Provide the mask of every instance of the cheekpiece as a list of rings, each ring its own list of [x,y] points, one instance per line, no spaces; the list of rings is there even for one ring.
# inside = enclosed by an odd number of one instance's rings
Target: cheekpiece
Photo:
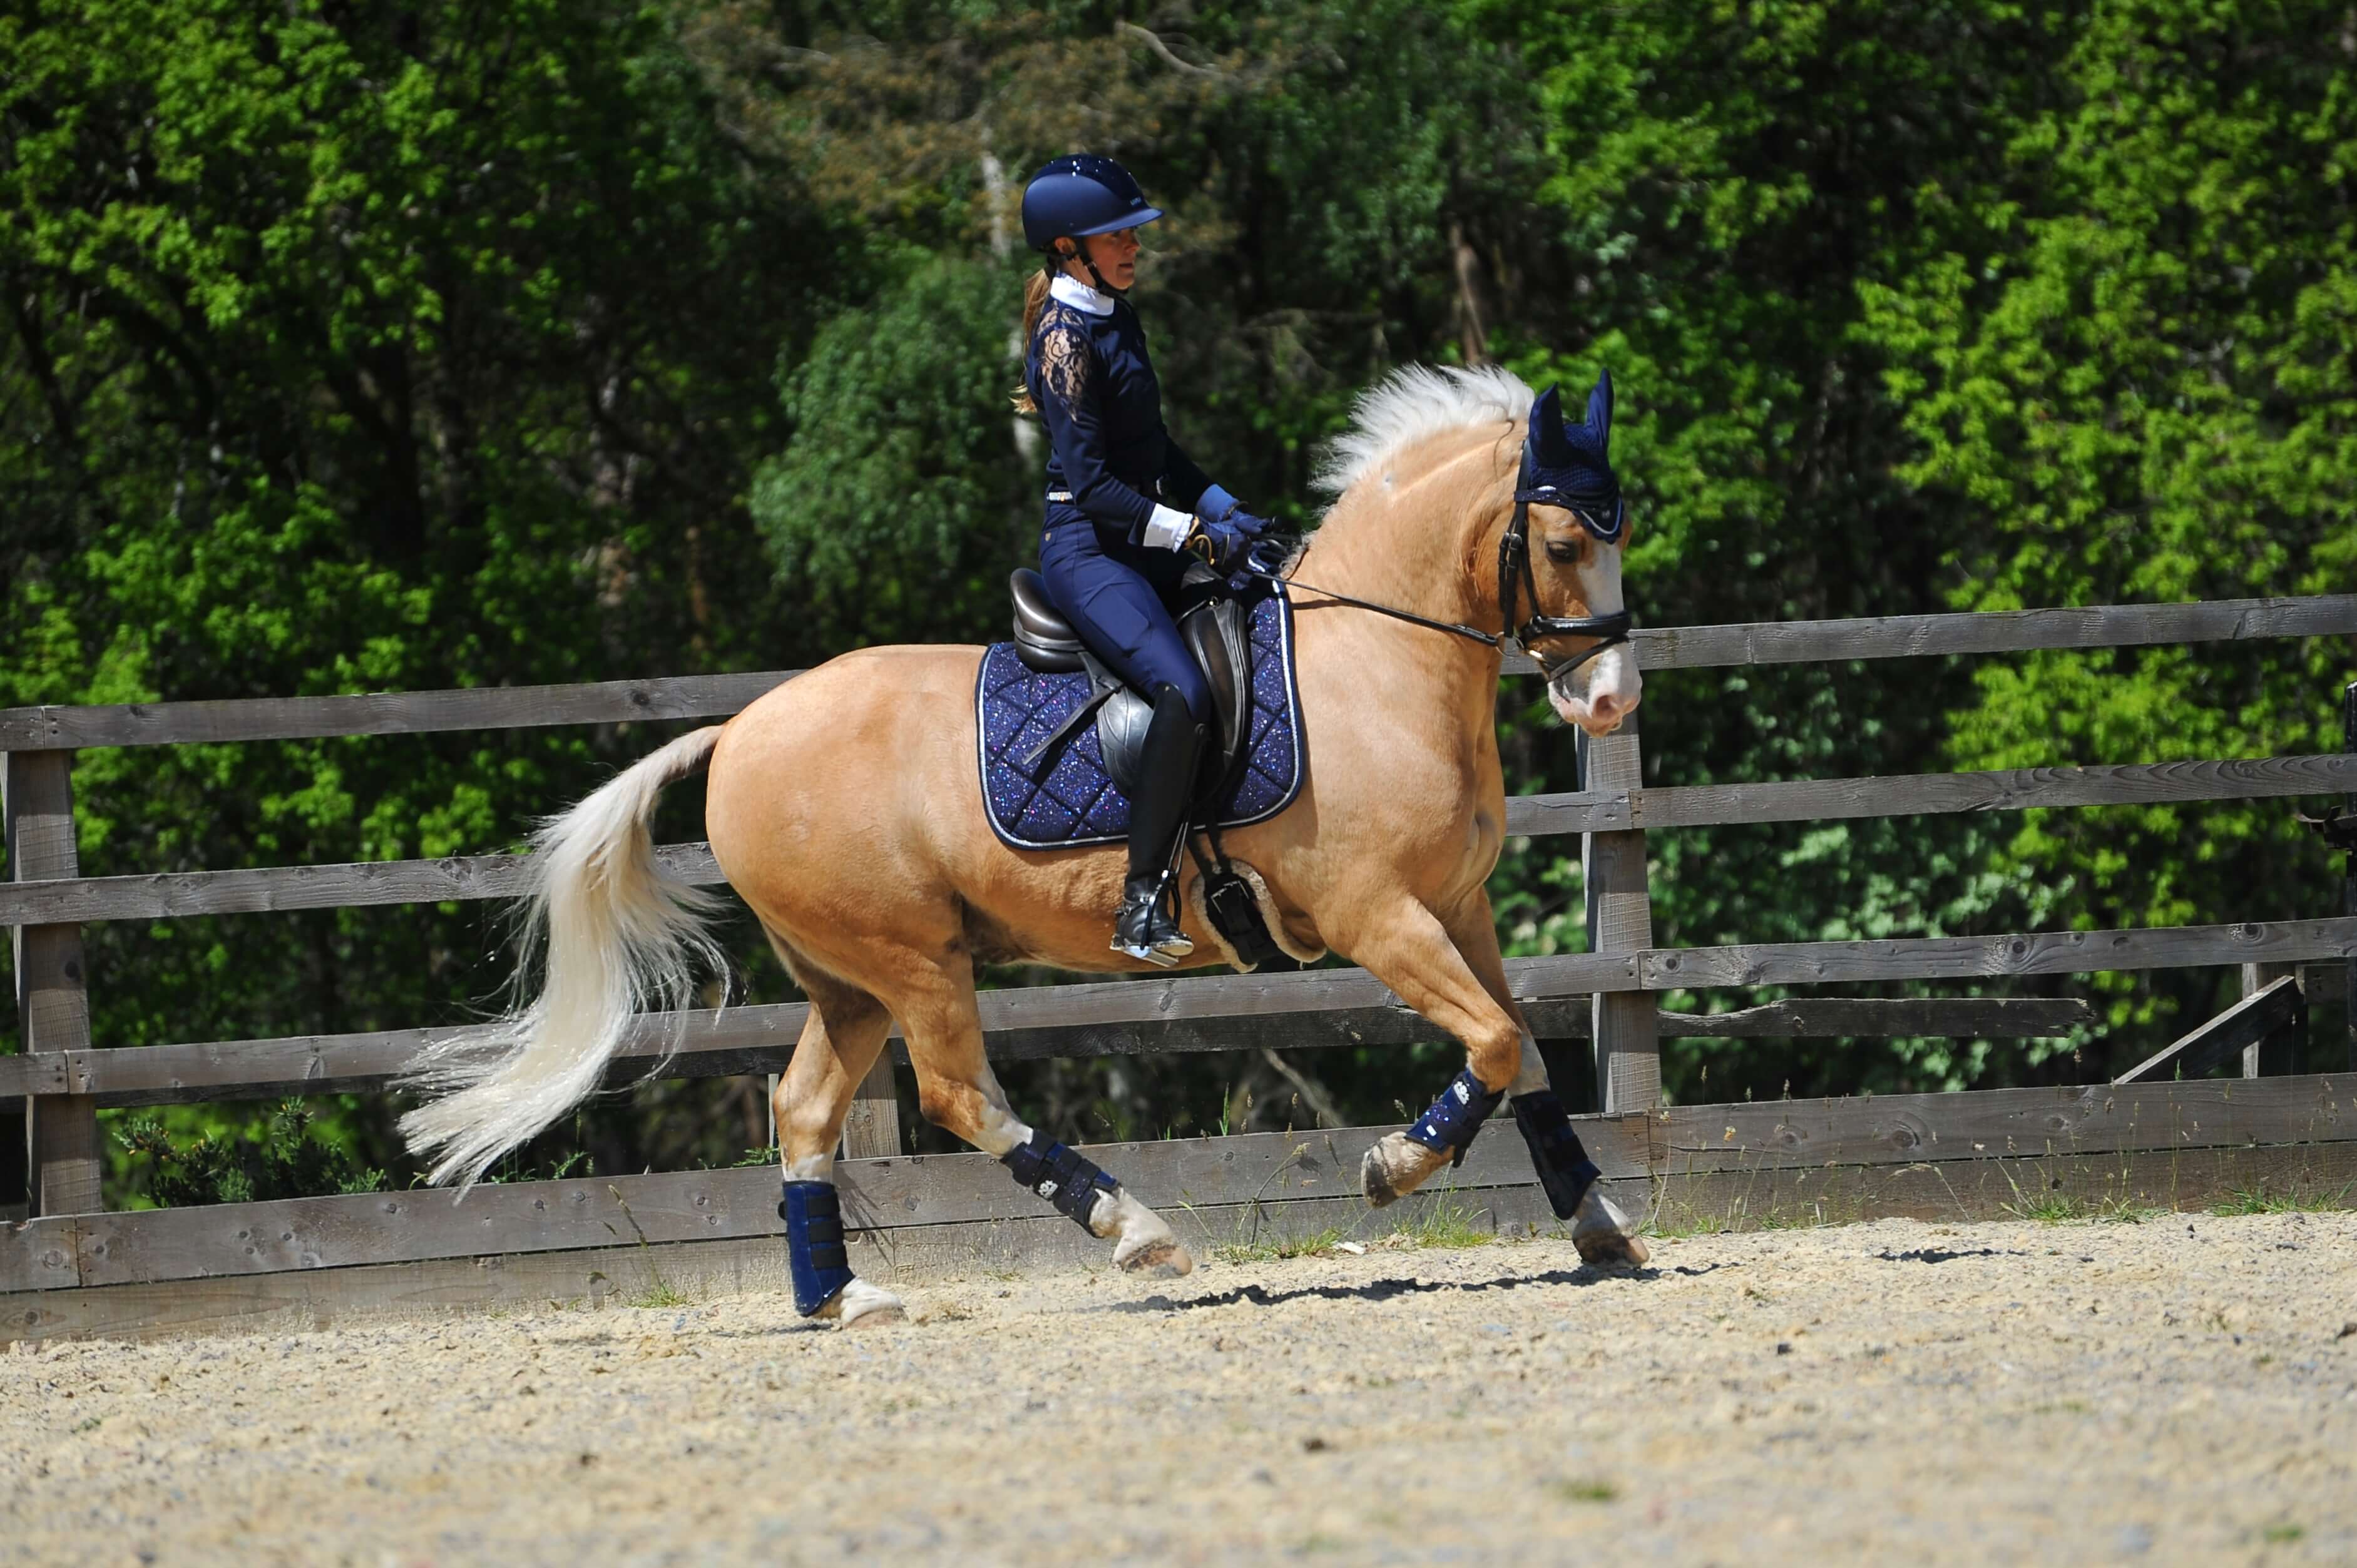
[[[1619,542],[1626,529],[1626,510],[1619,482],[1609,461],[1609,441],[1613,396],[1609,373],[1605,371],[1591,392],[1585,424],[1566,424],[1558,387],[1551,385],[1533,404],[1515,495],[1518,503],[1552,505],[1568,510],[1592,536],[1608,544]]]
[[[1481,1125],[1496,1110],[1504,1091],[1486,1090],[1469,1067],[1461,1070],[1429,1109],[1412,1124],[1405,1134],[1410,1140],[1434,1150],[1452,1153],[1452,1165],[1459,1165]]]

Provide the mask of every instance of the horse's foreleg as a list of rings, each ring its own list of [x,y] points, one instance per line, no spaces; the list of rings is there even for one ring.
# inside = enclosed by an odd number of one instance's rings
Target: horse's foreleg
[[[1340,936],[1335,945],[1368,969],[1424,1017],[1458,1037],[1467,1048],[1467,1065],[1428,1110],[1405,1131],[1389,1133],[1368,1151],[1361,1166],[1362,1188],[1371,1205],[1383,1207],[1420,1187],[1445,1167],[1458,1162],[1522,1069],[1523,1030],[1510,1004],[1492,994],[1469,964],[1444,923],[1421,904],[1403,899],[1373,914],[1361,929]]]
[[[1641,1266],[1649,1261],[1649,1248],[1599,1185],[1600,1171],[1587,1155],[1557,1094],[1551,1089],[1544,1059],[1512,997],[1496,940],[1494,923],[1485,895],[1477,894],[1447,925],[1460,954],[1498,1004],[1512,1015],[1522,1031],[1520,1066],[1509,1090],[1511,1107],[1555,1216],[1572,1222],[1572,1239],[1584,1261],[1593,1265],[1620,1263]]]
[[[1114,1262],[1126,1271],[1183,1274],[1192,1271],[1192,1260],[1164,1220],[1086,1157],[1043,1136],[1017,1118],[986,1060],[969,968],[929,977],[895,1000],[919,1079],[920,1107],[927,1119],[1002,1161],[1018,1182],[1095,1236],[1115,1241]]]
[[[781,1147],[783,1194],[779,1211],[787,1227],[790,1267],[797,1309],[803,1316],[843,1324],[896,1322],[903,1306],[899,1297],[851,1273],[834,1175],[834,1156],[856,1088],[881,1054],[890,1017],[872,995],[800,966],[779,946],[812,999],[812,1008],[788,1069],[781,1077],[772,1100]]]

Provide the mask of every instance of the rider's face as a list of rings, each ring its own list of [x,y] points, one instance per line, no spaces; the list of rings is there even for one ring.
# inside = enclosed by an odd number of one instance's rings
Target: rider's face
[[[1125,291],[1135,284],[1136,260],[1140,248],[1136,229],[1132,228],[1088,237],[1080,241],[1107,284],[1114,289]],[[1087,269],[1077,258],[1066,263],[1066,270],[1082,282],[1090,282]]]

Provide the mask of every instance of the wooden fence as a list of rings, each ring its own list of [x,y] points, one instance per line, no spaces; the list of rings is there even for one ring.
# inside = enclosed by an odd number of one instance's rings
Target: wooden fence
[[[2357,757],[2344,754],[1683,788],[1643,788],[1634,728],[1587,746],[1582,789],[1510,800],[1511,834],[1583,834],[1591,951],[1510,961],[1512,984],[1541,1036],[1591,1041],[1601,1104],[1587,1133],[1612,1180],[1650,1182],[1654,1201],[1855,1203],[1860,1211],[1986,1212],[2032,1182],[2176,1201],[2259,1181],[2357,1179],[2345,1074],[2225,1083],[2152,1081],[2240,1050],[2255,1077],[2298,1005],[2296,966],[2357,959],[2357,918],[2159,929],[1665,949],[1653,947],[1645,833],[1703,825],[2357,792]],[[382,1089],[434,1029],[104,1049],[91,1040],[80,929],[86,922],[501,897],[518,887],[518,857],[501,856],[84,878],[77,875],[70,772],[77,748],[392,734],[727,715],[792,674],[786,672],[446,693],[0,711],[10,882],[0,885],[0,923],[11,926],[26,1054],[0,1058],[0,1095],[26,1104],[30,1219],[0,1231],[0,1336],[91,1331],[322,1302],[327,1269],[351,1293],[466,1299],[487,1290],[478,1259],[569,1258],[556,1271],[511,1268],[505,1284],[526,1294],[621,1269],[582,1264],[582,1250],[632,1246],[630,1267],[775,1269],[774,1168],[481,1187],[461,1206],[423,1192],[106,1215],[100,1206],[98,1108]],[[1660,1013],[1659,992],[2059,973],[2243,964],[2250,1001],[2135,1069],[2133,1085],[1738,1106],[1660,1107],[1659,1039],[1682,1036],[1898,1035],[2056,1036],[2087,1020],[2084,1004],[2044,999],[1805,997],[1705,1016]],[[1361,969],[1148,980],[985,993],[983,1019],[994,1058],[1405,1043],[1436,1033]],[[1640,630],[1637,654],[1652,670],[2357,633],[2357,596]],[[1062,1249],[982,1156],[901,1157],[887,1068],[864,1088],[842,1176],[854,1220],[890,1267]],[[1151,1203],[1186,1206],[1200,1240],[1298,1210],[1331,1214],[1353,1187],[1354,1159],[1377,1129],[1120,1145],[1103,1156]],[[776,1071],[790,1054],[804,1009],[778,1004],[646,1021],[617,1071],[643,1074],[678,1023],[685,1043],[659,1070],[673,1077]],[[1545,1219],[1517,1139],[1487,1139],[1457,1176],[1501,1224]],[[707,847],[693,843],[661,854],[692,880],[719,880]],[[242,1283],[191,1294],[195,1280]]]

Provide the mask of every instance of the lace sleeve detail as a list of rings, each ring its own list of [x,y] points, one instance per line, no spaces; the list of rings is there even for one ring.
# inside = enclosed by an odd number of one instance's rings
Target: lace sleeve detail
[[[1047,390],[1068,407],[1077,403],[1085,392],[1092,371],[1092,351],[1085,334],[1068,323],[1051,322],[1043,327],[1040,355],[1041,379]]]

